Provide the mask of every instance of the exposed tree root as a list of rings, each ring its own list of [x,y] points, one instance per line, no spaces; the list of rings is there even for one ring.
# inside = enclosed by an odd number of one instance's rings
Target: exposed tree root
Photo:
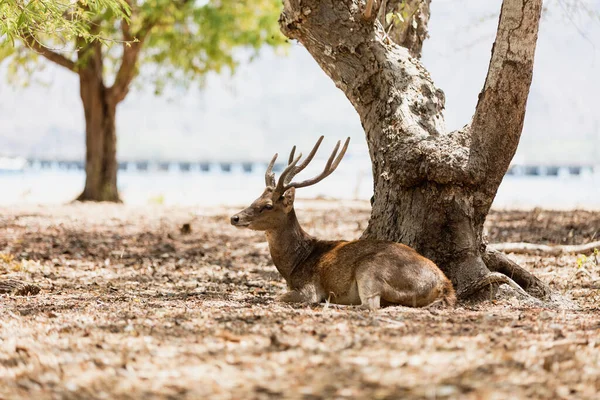
[[[551,293],[551,289],[539,279],[529,272],[508,258],[507,256],[500,252],[495,250],[489,250],[484,253],[482,257],[486,265],[490,271],[503,274],[508,277],[528,293],[533,296],[539,299],[547,299]]]
[[[502,284],[508,284],[508,277],[499,273],[492,272],[479,280],[472,283],[464,287],[459,291],[457,293],[457,297],[461,299],[466,299],[472,301],[477,301],[490,300],[494,298],[498,287]]]
[[[552,292],[549,286],[548,286],[532,274],[511,260],[504,254],[498,251],[488,249],[482,253],[482,259],[486,266],[491,272],[480,279],[462,288],[457,294],[462,299],[472,302],[482,301],[495,299],[498,293],[498,290],[501,285],[507,285],[511,288],[502,291],[504,297],[506,297],[506,293],[511,293],[531,303],[539,303],[539,300],[545,301],[551,299]]]
[[[38,294],[41,290],[39,286],[32,284],[13,279],[8,279],[4,280],[0,280],[0,294],[8,294],[24,296],[29,295],[34,295]]]
[[[476,303],[489,300],[495,300],[506,299],[514,297],[518,298],[520,302],[525,302],[531,306],[545,306],[544,302],[528,293],[522,287],[509,277],[499,272],[492,272],[461,291],[461,298],[468,303]]]
[[[457,294],[462,300],[470,303],[491,300],[508,300],[516,297],[520,304],[526,304],[531,307],[546,307],[556,309],[575,309],[579,307],[571,299],[555,291],[532,274],[511,260],[503,253],[493,250],[488,250],[483,253],[482,258],[488,269],[492,272],[463,288]]]
[[[507,253],[536,255],[534,254],[552,255],[557,256],[563,254],[592,253],[596,249],[600,249],[600,241],[598,241],[580,245],[552,245],[554,246],[526,243],[503,243],[489,244],[487,248]]]

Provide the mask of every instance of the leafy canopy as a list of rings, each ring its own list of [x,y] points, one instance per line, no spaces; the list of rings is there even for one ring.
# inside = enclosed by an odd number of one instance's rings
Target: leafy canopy
[[[152,67],[141,69],[159,91],[166,81],[173,80],[186,83],[200,79],[211,71],[219,72],[225,68],[233,70],[244,53],[236,49],[249,47],[254,53],[264,45],[278,46],[286,42],[278,29],[277,18],[280,11],[280,0],[78,0],[47,1],[33,0],[19,2],[0,0],[0,15],[5,14],[0,31],[0,61],[6,60],[10,63],[9,72],[16,76],[24,71],[26,75],[43,66],[39,61],[40,55],[76,72],[84,68],[87,62],[85,49],[99,48],[104,81],[117,81],[126,58],[132,58],[140,65],[148,64]],[[132,75],[137,75],[140,69],[136,67]]]

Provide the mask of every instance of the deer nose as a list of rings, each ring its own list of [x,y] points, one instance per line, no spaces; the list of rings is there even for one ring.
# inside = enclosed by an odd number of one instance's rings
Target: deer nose
[[[231,223],[232,225],[236,225],[239,221],[239,216],[237,215],[235,215],[231,217]]]

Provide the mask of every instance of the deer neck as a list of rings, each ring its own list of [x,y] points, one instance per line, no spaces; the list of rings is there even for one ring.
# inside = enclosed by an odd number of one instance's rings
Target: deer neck
[[[296,217],[295,211],[293,208],[286,216],[286,222],[276,229],[266,231],[266,235],[272,259],[278,270],[285,280],[289,282],[290,276],[294,268],[301,264],[310,254],[313,250],[314,242],[314,238],[303,231]]]

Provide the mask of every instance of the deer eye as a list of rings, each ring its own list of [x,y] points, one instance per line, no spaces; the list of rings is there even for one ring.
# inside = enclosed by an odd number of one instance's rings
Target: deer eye
[[[267,204],[260,210],[262,211],[267,210],[271,210],[273,209],[273,205],[271,204]]]

